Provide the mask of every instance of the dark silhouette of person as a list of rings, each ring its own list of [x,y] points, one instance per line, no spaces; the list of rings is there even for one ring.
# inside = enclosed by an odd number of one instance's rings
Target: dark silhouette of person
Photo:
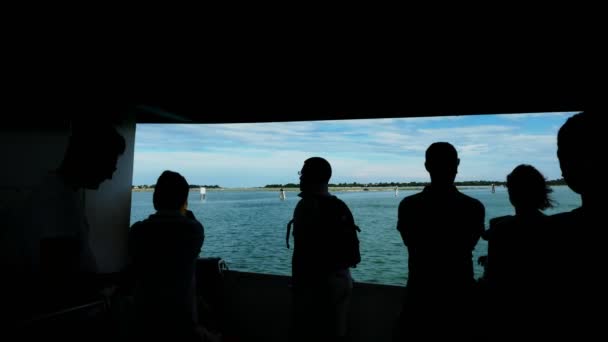
[[[549,244],[553,261],[550,265],[553,276],[548,279],[552,284],[550,291],[553,301],[547,300],[547,311],[554,322],[554,335],[584,339],[600,339],[606,335],[604,327],[606,315],[601,313],[605,310],[606,304],[605,230],[602,222],[605,222],[605,202],[603,198],[601,182],[605,175],[605,144],[602,140],[601,131],[605,126],[600,121],[598,112],[586,111],[572,116],[559,129],[557,140],[557,155],[564,180],[570,188],[581,196],[582,206],[571,211],[554,215],[549,218],[552,232]]]
[[[517,165],[507,177],[507,186],[509,199],[515,210],[515,215],[497,217],[490,220],[490,227],[482,236],[488,243],[488,254],[484,278],[486,289],[488,310],[491,314],[487,322],[488,333],[493,339],[508,340],[516,339],[526,334],[530,335],[538,333],[536,322],[545,305],[539,301],[545,290],[545,265],[550,261],[542,246],[546,243],[547,233],[547,219],[542,211],[553,206],[549,194],[553,191],[546,183],[545,177],[532,165]]]
[[[89,224],[85,214],[86,190],[96,190],[104,180],[111,179],[116,169],[119,156],[124,153],[126,145],[125,140],[111,124],[99,122],[92,124],[73,122],[63,158],[58,168],[46,174],[24,203],[21,215],[22,221],[16,227],[20,228],[14,240],[19,252],[14,258],[15,266],[19,273],[15,277],[20,285],[14,297],[21,301],[18,308],[26,317],[36,313],[52,311],[79,304],[98,295],[101,288],[96,274],[97,270],[95,258],[92,252],[89,239]]]
[[[58,169],[47,176],[39,187],[34,191],[30,200],[30,220],[28,224],[28,267],[33,270],[56,274],[63,272],[81,271],[95,273],[96,263],[89,244],[89,227],[84,212],[85,190],[96,190],[104,180],[111,179],[116,168],[118,157],[125,151],[125,140],[112,125],[98,123],[94,125],[90,124],[74,123],[64,157]]]
[[[481,202],[458,191],[454,183],[460,161],[455,148],[447,142],[437,142],[430,145],[426,151],[426,159],[425,166],[430,175],[431,184],[425,187],[422,192],[404,198],[399,205],[397,228],[408,251],[408,262],[409,272],[402,313],[396,328],[396,339],[420,340],[447,337],[454,338],[472,336],[471,329],[473,298],[475,282],[473,271],[472,252],[484,229],[484,221],[485,209]]]
[[[313,157],[306,160],[300,172],[300,200],[294,210],[293,230],[294,248],[292,259],[293,313],[293,336],[295,340],[338,340],[346,338],[348,305],[352,291],[353,284],[348,263],[343,262],[339,248],[340,230],[344,227],[355,227],[353,215],[345,203],[328,192],[328,183],[332,173],[331,167],[328,161],[319,157]]]
[[[134,281],[135,321],[135,334],[139,337],[152,337],[171,338],[177,340],[200,340],[200,328],[197,324],[197,317],[195,273],[196,262],[201,251],[204,239],[204,227],[188,209],[189,186],[185,178],[178,173],[166,170],[158,178],[153,195],[153,202],[156,212],[144,220],[134,223],[129,232],[129,253],[131,261],[130,267]]]

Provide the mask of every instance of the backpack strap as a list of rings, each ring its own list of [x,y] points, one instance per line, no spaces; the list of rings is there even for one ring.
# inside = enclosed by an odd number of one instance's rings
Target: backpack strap
[[[291,229],[294,221],[293,217],[288,223],[287,225],[286,238],[286,246],[288,250],[290,248],[289,241]]]
[[[289,238],[290,240],[290,235],[296,216],[296,212],[305,199],[303,197],[297,204],[295,209],[294,210],[294,214],[292,218],[288,223],[287,226],[285,239],[286,243],[286,248],[290,250]],[[307,204],[310,201],[306,201]]]
[[[336,212],[340,212],[344,214],[348,219],[352,225],[354,229],[358,232],[361,232],[360,228],[354,223],[354,216],[353,218],[352,213],[349,209],[340,199],[335,196],[332,196],[334,201],[334,205],[336,206]]]

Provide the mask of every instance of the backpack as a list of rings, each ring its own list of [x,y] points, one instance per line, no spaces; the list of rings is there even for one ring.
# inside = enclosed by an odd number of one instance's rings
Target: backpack
[[[329,257],[335,266],[342,267],[350,267],[355,268],[360,263],[361,259],[359,243],[357,232],[362,231],[355,223],[351,213],[347,206],[335,196],[332,196],[322,203],[326,206],[323,208],[327,213],[331,213],[330,217],[332,228],[328,235],[320,238],[331,239],[330,243],[332,246],[332,255]],[[286,247],[290,249],[289,240],[292,227],[296,219],[294,210],[294,216],[287,225],[286,238]],[[303,198],[299,204],[307,204],[307,202],[315,199],[305,199]],[[314,210],[313,215],[318,217],[318,210]],[[318,204],[314,206],[318,209]]]

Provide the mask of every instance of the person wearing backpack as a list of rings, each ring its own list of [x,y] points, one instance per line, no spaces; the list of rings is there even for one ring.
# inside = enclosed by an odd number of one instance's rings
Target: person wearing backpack
[[[352,291],[353,283],[349,268],[354,267],[360,262],[359,243],[357,236],[359,230],[349,209],[345,203],[328,192],[328,184],[332,171],[328,161],[319,157],[313,157],[306,160],[300,172],[300,200],[295,208],[293,218],[288,227],[286,240],[288,249],[291,223],[293,223],[294,248],[292,259],[293,319],[293,332],[295,340],[309,340],[310,338],[340,340],[346,338],[348,306]]]

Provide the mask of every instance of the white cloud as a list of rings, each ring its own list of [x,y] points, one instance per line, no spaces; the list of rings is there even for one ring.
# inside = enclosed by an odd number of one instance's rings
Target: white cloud
[[[316,155],[327,158],[336,172],[332,181],[363,182],[428,180],[423,164],[424,153],[430,144],[436,141],[448,141],[456,147],[462,160],[459,179],[501,179],[516,165],[525,162],[545,168],[550,176],[559,173],[555,155],[557,128],[554,121],[549,121],[550,125],[537,124],[531,129],[524,119],[557,114],[538,114],[523,115],[521,125],[512,123],[503,126],[494,116],[472,117],[460,117],[457,124],[445,117],[439,118],[393,119],[245,124],[183,125],[137,125],[134,183],[153,183],[163,169],[172,169],[183,173],[192,183],[219,184],[225,186],[255,186],[273,183],[298,182],[297,172],[306,158]]]
[[[472,135],[492,135],[497,133],[501,133],[513,131],[515,129],[514,127],[498,125],[480,125],[476,126],[455,127],[445,128],[436,128],[418,129],[419,132],[437,137],[454,137]]]
[[[457,149],[459,151],[459,155],[467,157],[468,156],[475,156],[489,151],[490,149],[488,145],[489,144],[470,144],[466,145],[458,146]]]
[[[531,118],[554,117],[568,117],[579,112],[549,112],[547,113],[528,113],[522,114],[518,113],[510,114],[497,114],[496,117],[519,121],[519,120],[523,120]]]

